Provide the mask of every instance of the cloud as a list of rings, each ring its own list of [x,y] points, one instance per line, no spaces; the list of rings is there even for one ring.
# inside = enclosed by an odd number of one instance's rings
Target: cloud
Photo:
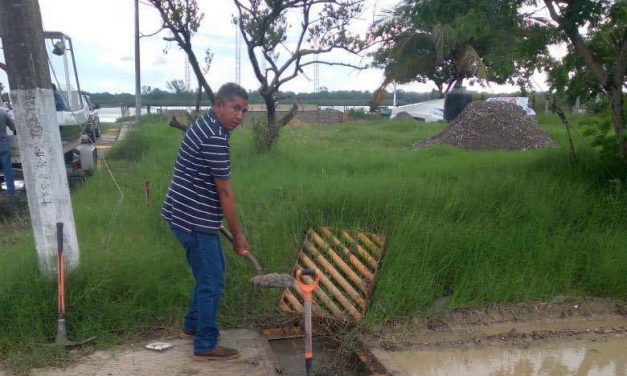
[[[39,0],[44,30],[64,32],[72,38],[82,88],[89,91],[134,92],[134,2],[127,0],[89,1],[81,0]],[[212,66],[206,78],[213,87],[235,79],[235,25],[231,22],[236,10],[233,1],[198,0],[200,9],[205,14],[198,31],[193,37],[193,47],[200,64],[204,66],[205,50],[210,49],[214,55]],[[168,31],[163,31],[156,35],[141,38],[141,84],[164,89],[166,81],[185,78],[185,55],[175,43],[163,41]],[[320,85],[332,90],[372,90],[378,86],[383,78],[381,70],[373,69],[358,71],[344,67],[320,65]],[[368,0],[369,7],[363,15],[363,19],[354,26],[354,31],[363,32],[383,9],[391,7],[400,0]],[[161,20],[156,10],[150,6],[140,2],[140,31],[144,34],[153,33],[161,27]],[[306,76],[300,76],[282,86],[282,91],[313,92],[313,67],[305,68]],[[243,43],[241,53],[241,83],[248,90],[258,89],[259,84],[254,74]],[[335,52],[326,56],[325,60],[346,62],[354,64],[366,63],[359,58],[342,52]],[[431,90],[432,85],[413,84],[401,86],[406,90]],[[53,67],[58,76],[63,76],[63,64],[56,62]],[[6,76],[0,70],[0,82],[7,83]],[[295,38],[289,37],[286,45],[293,45]],[[194,78],[192,73],[192,87]]]
[[[153,59],[152,64],[155,65],[163,65],[167,64],[168,61],[167,60],[164,56],[157,56],[157,57]]]

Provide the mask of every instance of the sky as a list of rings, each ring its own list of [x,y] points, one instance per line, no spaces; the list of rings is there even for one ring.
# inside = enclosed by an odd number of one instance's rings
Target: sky
[[[134,54],[134,0],[39,0],[43,26],[45,31],[61,31],[72,38],[81,88],[87,92],[135,93]],[[214,55],[211,68],[206,77],[212,88],[236,79],[235,48],[235,27],[231,21],[236,9],[231,0],[197,0],[204,15],[200,28],[191,41],[197,57],[203,62],[206,48],[210,48]],[[166,90],[166,82],[185,78],[185,55],[174,42],[167,42],[162,38],[169,35],[165,30],[156,35],[141,37],[141,85]],[[374,68],[359,71],[351,68],[319,65],[319,85],[331,91],[340,90],[375,90],[383,80],[382,71]],[[379,17],[384,10],[392,8],[398,0],[366,0],[367,7],[361,18],[353,27],[356,32],[365,33],[375,17]],[[151,34],[160,29],[161,21],[157,11],[144,1],[140,0],[140,34]],[[313,68],[305,69],[305,75],[283,85],[281,91],[314,92]],[[241,85],[248,90],[256,90],[259,85],[256,79],[242,43],[241,56]],[[369,62],[367,58],[351,56],[345,52],[330,55],[329,60],[361,64]],[[410,91],[429,91],[435,87],[431,84],[408,84],[398,88]],[[52,56],[54,71],[59,81],[63,82],[63,59]],[[482,90],[490,92],[514,91],[513,87],[494,85]],[[6,74],[0,70],[0,81],[7,85]]]

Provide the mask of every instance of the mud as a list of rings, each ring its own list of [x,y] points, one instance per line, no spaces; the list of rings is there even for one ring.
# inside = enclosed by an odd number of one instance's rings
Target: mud
[[[281,289],[289,287],[294,283],[294,279],[291,275],[285,274],[273,273],[268,274],[258,275],[251,278],[250,281],[253,286],[260,288],[274,288]]]
[[[459,310],[439,315],[435,318],[409,320],[380,327],[361,340],[367,346],[378,363],[388,374],[399,375],[526,375],[537,374],[566,375],[614,375],[627,376],[627,317],[626,302],[603,299],[582,298],[570,299],[557,298],[550,302],[530,302],[513,305],[494,305],[475,310]]]
[[[326,342],[324,337],[314,337],[312,343],[312,350],[313,356],[312,363],[312,367],[314,375],[327,376],[325,375],[361,376],[369,373],[364,368],[360,368],[353,359],[347,359],[340,349],[330,345]],[[273,340],[269,342],[279,374],[286,376],[300,376],[305,374],[304,342],[304,338],[293,338],[289,339]]]
[[[430,318],[419,317],[414,319],[402,320],[375,328],[363,337],[362,341],[376,347],[410,346],[424,343],[423,338],[442,338],[442,342],[447,342],[447,336],[465,331],[471,336],[475,332],[482,338],[490,337],[489,328],[500,331],[505,327],[508,331],[516,325],[530,324],[537,325],[550,324],[559,329],[565,329],[563,325],[576,325],[576,321],[586,321],[591,322],[603,320],[618,320],[627,318],[627,302],[598,298],[567,298],[557,297],[550,301],[535,301],[506,305],[488,305],[480,309],[468,310],[455,310],[444,313],[433,312]],[[547,336],[567,336],[568,332],[559,332]],[[618,330],[621,325],[627,326],[627,324],[609,325]],[[596,328],[584,328],[583,331]]]

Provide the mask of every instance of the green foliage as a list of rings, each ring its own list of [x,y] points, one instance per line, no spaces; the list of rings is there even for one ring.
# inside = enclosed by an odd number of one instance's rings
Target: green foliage
[[[253,148],[256,153],[261,153],[268,152],[269,148],[266,141],[267,137],[268,128],[267,123],[267,118],[261,117],[252,121],[252,134],[253,132],[252,140],[252,144]]]
[[[176,94],[180,94],[188,92],[190,92],[189,88],[187,88],[184,81],[179,79],[174,79],[176,80],[171,80],[166,82],[166,87],[172,92]]]
[[[415,81],[422,82],[433,81],[441,92],[453,85],[461,86],[464,79],[469,78],[483,82],[487,80],[502,83],[516,72],[512,59],[516,45],[521,38],[514,32],[516,26],[520,21],[517,11],[518,1],[461,1],[424,0],[422,1],[403,1],[390,18],[378,24],[373,35],[382,40],[382,47],[373,55],[376,66],[385,68],[386,84],[392,81],[403,83]]]
[[[140,161],[151,148],[150,138],[148,136],[147,132],[130,132],[123,140],[119,141],[115,148],[114,148],[108,153],[107,158],[111,160],[124,160],[136,163]],[[143,115],[140,119],[138,126],[146,126],[149,124],[162,123],[166,123],[166,117],[162,115],[152,114],[148,115]]]
[[[254,253],[267,272],[288,272],[292,267],[308,227],[322,225],[381,233],[386,237],[386,249],[367,317],[368,324],[428,314],[436,297],[451,296],[446,309],[565,296],[597,296],[627,299],[627,249],[625,176],[609,170],[585,144],[578,141],[579,164],[573,166],[568,163],[567,136],[555,115],[542,115],[538,120],[562,148],[515,152],[462,150],[445,145],[415,150],[410,144],[439,133],[446,124],[409,121],[387,121],[286,128],[273,151],[259,155],[250,146],[254,131],[242,128],[232,134],[233,186],[243,227]],[[174,335],[187,306],[193,279],[186,265],[184,253],[160,217],[162,199],[168,187],[177,150],[183,133],[166,125],[164,119],[155,124],[141,124],[126,136],[149,144],[142,158],[110,160],[110,167],[124,193],[123,201],[106,171],[100,170],[71,196],[81,251],[81,266],[67,279],[68,305],[68,332],[72,339],[98,336],[97,342],[85,352],[143,339],[156,331]],[[18,370],[49,365],[63,365],[80,355],[43,346],[54,341],[56,326],[55,283],[41,279],[30,232],[13,233],[12,241],[3,243],[0,252],[0,358],[5,366]],[[249,264],[225,246],[228,269],[219,318],[223,327],[275,325],[284,318],[276,307],[280,292],[255,289],[247,282],[255,272]],[[152,195],[147,201],[144,186],[150,181]]]
[[[620,144],[627,136],[623,133],[620,138],[613,132],[612,121],[609,113],[609,109],[606,108],[606,110],[597,116],[585,120],[581,122],[581,125],[585,127],[583,134],[591,139],[591,145],[599,150],[600,157],[607,163],[613,165],[622,165],[621,155],[618,147]]]
[[[560,61],[544,60],[541,65],[548,71],[548,81],[552,90],[567,97],[572,105],[578,97],[584,103],[596,102],[600,95],[615,99],[609,101],[610,109],[615,115],[611,120],[617,138],[615,138],[617,151],[621,144],[625,151],[625,141],[621,135],[624,131],[625,113],[623,107],[626,69],[624,52],[627,48],[627,2],[604,0],[565,2],[552,0],[550,1],[533,1],[533,4],[545,6],[551,15],[551,20],[544,20],[535,28],[535,38],[544,39],[546,44],[558,42],[565,43],[568,47],[567,54]],[[605,121],[600,121],[595,143],[605,149],[615,141],[603,133],[606,125]],[[627,154],[622,157],[627,160]]]
[[[357,120],[363,120],[368,119],[372,117],[373,116],[360,109],[350,109],[347,113],[347,114],[350,119]]]
[[[279,91],[277,95],[283,98],[277,103],[284,104],[302,103],[309,104],[315,104],[327,106],[332,105],[345,105],[349,106],[362,105],[368,105],[368,101],[372,99],[373,93],[369,91],[347,90],[334,91],[308,92]],[[156,88],[150,88],[150,92],[142,95],[142,104],[156,106],[192,106],[195,102],[195,93],[183,93],[178,95]],[[91,97],[94,102],[106,107],[111,107],[123,105],[134,106],[136,97],[127,93],[114,94],[108,93],[91,93]],[[435,91],[426,93],[397,90],[397,99],[401,105],[439,98],[439,93]],[[263,99],[257,90],[249,93],[249,103],[256,104],[263,103]],[[392,96],[388,93],[381,105],[392,105]],[[211,106],[210,101],[206,98],[201,102],[202,106]]]
[[[320,62],[330,65],[350,66],[361,68],[347,63],[324,60],[329,53],[339,50],[357,54],[364,48],[365,44],[357,35],[350,30],[350,25],[364,10],[364,0],[301,0],[279,1],[235,0],[238,16],[234,20],[243,35],[243,41],[247,46],[248,54],[256,79],[260,82],[259,94],[263,97],[268,116],[267,149],[271,148],[278,136],[280,128],[275,126],[281,123],[281,119],[276,118],[276,102],[281,98],[278,94],[281,86],[302,74],[304,67]],[[290,34],[296,36],[289,39]],[[292,47],[285,48],[286,44]]]

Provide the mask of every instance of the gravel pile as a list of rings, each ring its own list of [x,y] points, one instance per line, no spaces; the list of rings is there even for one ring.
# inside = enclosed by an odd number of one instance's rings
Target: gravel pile
[[[493,102],[477,101],[469,104],[459,116],[441,133],[426,140],[416,143],[415,147],[424,147],[436,144],[451,144],[459,147],[471,149],[497,149],[520,150],[558,146],[537,124],[535,117],[526,115],[524,110],[515,104],[504,102]]]
[[[402,111],[395,116],[393,120],[415,120],[410,114],[404,111]]]

